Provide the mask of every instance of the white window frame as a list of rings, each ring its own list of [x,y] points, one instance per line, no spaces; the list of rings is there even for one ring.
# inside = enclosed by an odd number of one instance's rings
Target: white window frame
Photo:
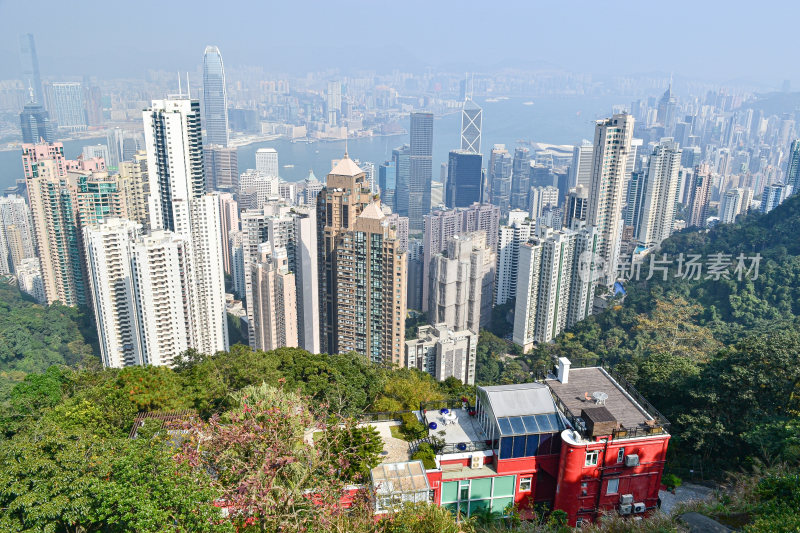
[[[585,467],[597,466],[599,461],[599,450],[590,450],[592,451],[587,451],[585,459]]]
[[[532,489],[532,476],[521,476],[520,478],[519,491],[522,492],[530,492]],[[523,484],[527,484],[527,488],[523,488]]]
[[[623,462],[624,461],[625,453],[625,448],[623,447],[624,448],[619,448],[617,456],[617,463],[619,464]]]
[[[619,493],[619,478],[613,478],[608,480],[606,495],[611,495]],[[613,487],[614,490],[612,490],[612,485]]]

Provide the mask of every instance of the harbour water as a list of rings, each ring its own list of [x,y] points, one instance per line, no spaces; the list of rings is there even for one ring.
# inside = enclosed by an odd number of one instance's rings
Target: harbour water
[[[613,105],[627,103],[629,98],[550,97],[535,99],[521,97],[490,101],[478,98],[478,103],[483,108],[482,149],[485,159],[493,144],[504,144],[511,152],[520,140],[556,144],[574,144],[593,137],[593,120],[610,115]],[[281,177],[288,181],[298,181],[306,177],[311,169],[320,180],[331,169],[331,160],[340,158],[344,151],[344,141],[301,143],[293,143],[285,138],[238,147],[239,171],[255,167],[255,151],[263,146],[278,150]],[[441,163],[447,162],[448,152],[460,146],[460,113],[452,113],[436,119],[434,125],[433,178],[438,180]],[[382,137],[356,138],[348,141],[348,150],[351,158],[378,164],[390,158],[392,149],[408,142],[408,134]],[[20,154],[16,151],[0,152],[0,191],[14,184],[15,180],[22,177]],[[69,158],[78,157],[83,146],[107,142],[104,137],[64,142],[65,155]]]

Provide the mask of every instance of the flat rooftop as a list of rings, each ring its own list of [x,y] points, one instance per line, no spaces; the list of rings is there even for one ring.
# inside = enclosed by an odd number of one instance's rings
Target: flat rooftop
[[[603,405],[624,428],[648,427],[656,422],[655,413],[651,414],[602,368],[598,367],[587,368],[573,368],[569,370],[568,383],[564,384],[556,379],[547,379],[546,383],[554,393],[572,413],[575,417],[580,417],[583,409],[595,407],[599,405],[593,400],[586,400],[586,394],[590,397],[596,392],[601,392],[608,395]]]
[[[473,443],[482,443],[486,441],[487,437],[477,421],[476,417],[469,415],[468,411],[461,409],[450,409],[449,411],[455,414],[455,418],[448,423],[447,418],[439,410],[429,411],[425,412],[425,423],[427,427],[432,422],[437,423],[437,429],[428,431],[429,435],[444,438],[446,444]],[[443,430],[444,434],[440,434]]]

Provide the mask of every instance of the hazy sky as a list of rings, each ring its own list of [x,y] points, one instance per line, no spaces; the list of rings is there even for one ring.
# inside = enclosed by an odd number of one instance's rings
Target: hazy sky
[[[205,44],[218,44],[227,65],[261,65],[268,71],[303,72],[328,68],[390,70],[394,68],[421,69],[428,66],[456,70],[490,70],[495,67],[547,64],[577,72],[668,73],[724,83],[745,80],[778,87],[783,79],[792,79],[794,89],[800,88],[798,22],[800,18],[800,3],[791,0],[746,2],[742,1],[673,0],[649,1],[562,0],[501,2],[491,1],[396,0],[392,1],[341,0],[304,1],[152,0],[0,0],[0,80],[19,76],[18,34],[34,32],[43,76],[92,75],[141,77],[147,69],[194,70],[200,63]]]

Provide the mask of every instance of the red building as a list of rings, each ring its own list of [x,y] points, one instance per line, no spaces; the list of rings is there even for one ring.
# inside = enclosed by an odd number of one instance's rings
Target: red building
[[[603,512],[617,512],[623,515],[642,514],[657,507],[659,489],[669,438],[666,420],[625,381],[598,367],[570,369],[569,361],[561,358],[558,377],[539,383],[485,387],[478,387],[475,404],[464,409],[445,409],[420,413],[420,417],[429,427],[428,438],[410,444],[405,461],[392,462],[392,457],[372,472],[378,512],[387,512],[393,504],[425,499],[466,516],[487,512],[501,514],[513,503],[526,515],[536,504],[568,512],[570,526],[594,520]],[[436,468],[425,469],[420,462],[407,460],[425,440],[436,449]],[[419,476],[420,468],[425,474],[426,484]],[[389,430],[380,430],[385,439]]]

